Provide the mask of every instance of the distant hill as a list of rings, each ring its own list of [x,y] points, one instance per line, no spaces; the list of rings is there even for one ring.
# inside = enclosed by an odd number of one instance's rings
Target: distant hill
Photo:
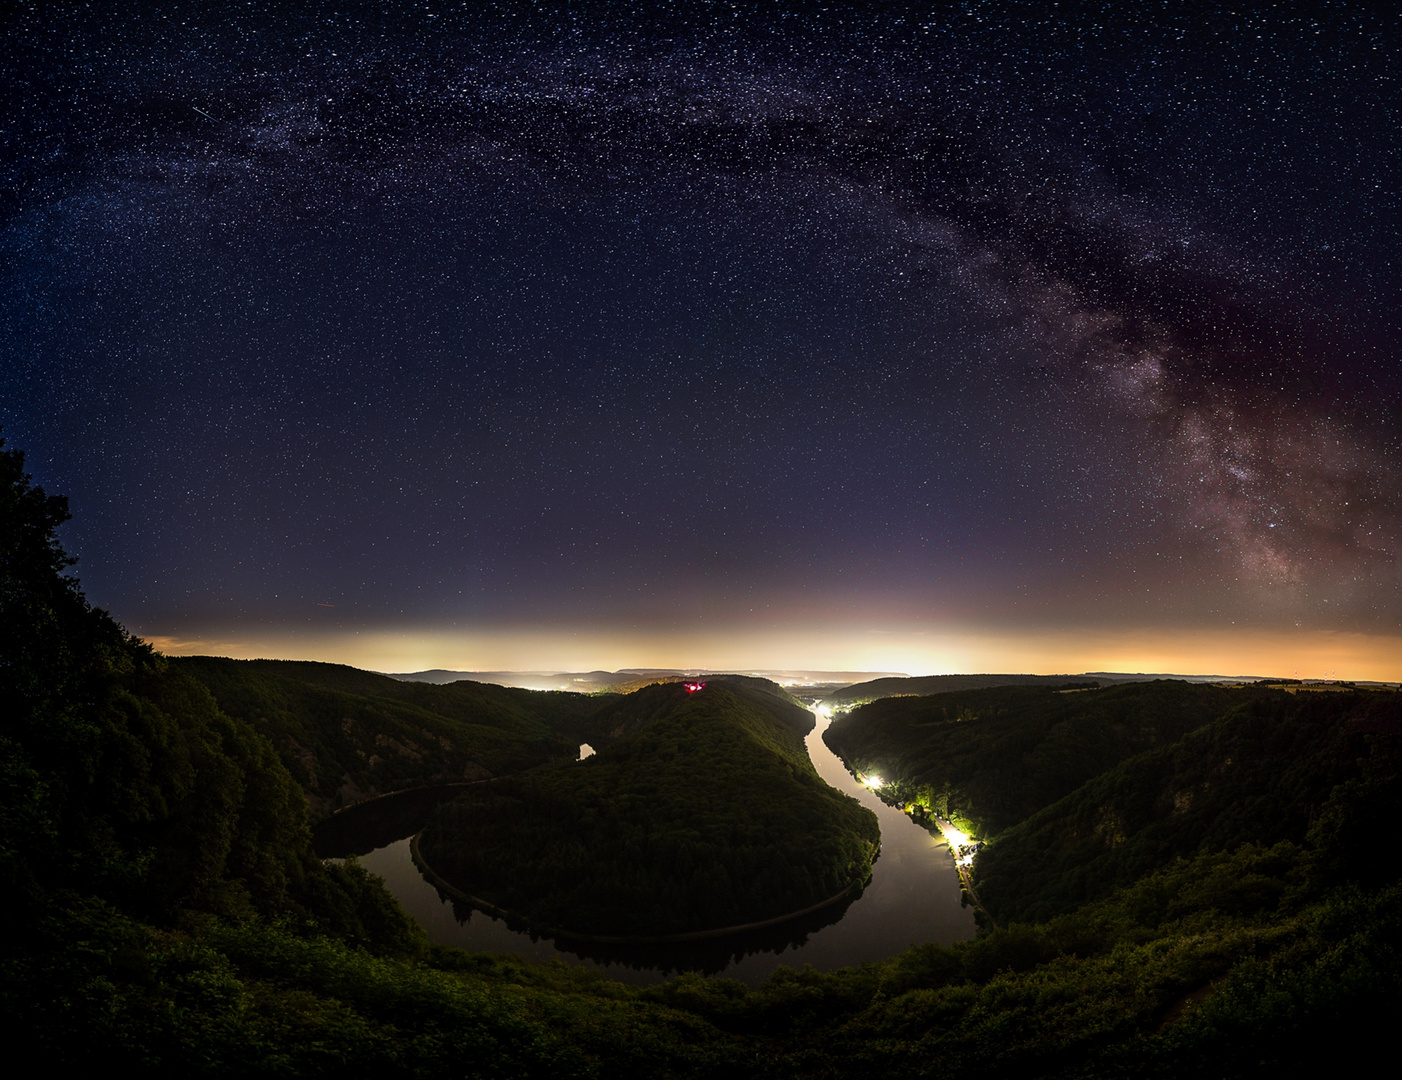
[[[1011,686],[879,699],[839,716],[825,732],[825,741],[860,773],[883,777],[882,797],[899,806],[921,806],[956,821],[987,843],[973,864],[978,896],[998,920],[1041,922],[1104,899],[1181,859],[1235,851],[1244,845],[1315,844],[1317,865],[1378,884],[1397,878],[1402,862],[1390,831],[1402,804],[1402,699],[1396,692],[1330,687],[1332,693],[1295,693],[1307,687],[1155,680],[1068,694],[1043,687]]]
[[[1171,680],[1195,683],[1238,683],[1243,684],[1270,681],[1268,677],[1256,676],[1195,675],[1164,673],[1087,672],[1081,677],[1095,679],[1109,683],[1142,682],[1161,680]]]
[[[1054,675],[981,674],[947,674],[915,677],[885,677],[848,686],[823,699],[827,704],[844,706],[861,704],[889,697],[921,695],[1008,686],[1085,687],[1100,685],[1102,680],[1086,676]]]
[[[684,676],[682,671],[616,672],[597,671],[583,672],[516,671],[464,671],[441,669],[432,669],[409,673],[388,673],[387,677],[402,681],[447,684],[463,680],[531,690],[565,690],[587,693],[611,690],[615,685],[632,682],[643,676],[652,676],[658,679]]]
[[[1247,684],[1272,681],[1262,676],[1185,675],[1179,674],[1111,672],[1099,671],[1073,675],[990,674],[951,674],[909,677],[883,677],[855,683],[827,695],[823,700],[831,706],[851,706],[895,696],[922,695],[1005,686],[1102,686],[1170,680],[1204,684]],[[1382,686],[1388,684],[1357,684]]]
[[[716,673],[705,669],[621,669],[617,671],[560,672],[542,671],[462,671],[442,669],[431,669],[409,673],[388,673],[387,677],[399,680],[444,684],[464,680],[537,690],[568,690],[587,693],[602,692],[626,692],[654,682],[699,677]],[[753,670],[744,673],[791,687],[842,687],[879,678],[903,678],[902,673],[784,669],[780,670]]]

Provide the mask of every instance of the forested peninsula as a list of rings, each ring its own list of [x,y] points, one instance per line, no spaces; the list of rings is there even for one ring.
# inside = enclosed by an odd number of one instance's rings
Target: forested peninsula
[[[172,670],[191,676],[212,693],[219,708],[262,732],[305,793],[313,821],[378,795],[432,785],[466,785],[429,820],[419,849],[434,873],[454,890],[543,931],[636,939],[692,934],[780,918],[860,889],[880,844],[875,816],[819,779],[802,742],[815,723],[811,713],[769,680],[740,676],[711,677],[702,687],[671,680],[623,694],[585,694],[512,689],[464,681],[445,685],[407,682],[339,665],[194,657],[167,661]],[[599,752],[577,762],[582,742]]]
[[[988,839],[973,876],[1000,927],[951,948],[928,944],[878,963],[831,972],[780,970],[760,987],[691,975],[650,987],[625,987],[583,967],[545,966],[433,947],[371,874],[316,856],[310,822],[378,793],[453,781],[530,798],[540,777],[569,776],[570,805],[615,812],[592,776],[612,776],[624,787],[683,770],[691,754],[682,722],[726,724],[720,743],[788,787],[781,813],[802,824],[811,785],[779,706],[754,701],[746,684],[717,685],[712,707],[673,688],[582,701],[464,684],[428,689],[338,667],[165,659],[86,601],[56,536],[68,508],[33,484],[18,453],[0,446],[0,877],[13,923],[0,948],[0,1012],[7,1034],[49,1066],[136,1070],[143,1075],[507,1077],[896,1076],[1217,1077],[1310,1075],[1390,1051],[1391,1024],[1402,1001],[1402,865],[1392,828],[1402,807],[1402,698],[1394,692],[1344,690],[1324,695],[1155,683],[1060,694],[1055,687],[1007,687],[872,702],[835,722],[829,740],[859,772],[881,770],[891,800],[940,809]],[[601,739],[597,766],[571,760],[585,735]],[[704,842],[706,809],[692,815]]]
[[[594,755],[578,763],[552,764],[471,788],[436,811],[421,840],[421,850],[435,871],[463,889],[539,926],[607,937],[667,937],[772,920],[844,895],[867,879],[880,837],[875,815],[818,778],[802,742],[813,718],[765,680],[730,676],[708,679],[704,686],[665,683],[640,690],[604,710],[601,727],[623,732]]]

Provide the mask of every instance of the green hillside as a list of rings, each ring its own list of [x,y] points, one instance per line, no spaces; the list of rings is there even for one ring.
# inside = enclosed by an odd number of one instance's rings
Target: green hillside
[[[432,868],[461,889],[541,925],[592,934],[638,936],[685,933],[766,920],[818,904],[868,876],[880,833],[873,815],[817,777],[802,743],[802,730],[812,726],[812,714],[794,705],[776,685],[757,679],[721,676],[693,694],[676,682],[648,687],[607,706],[605,720],[618,739],[583,762],[548,765],[472,788],[439,809],[423,835],[421,849]]]
[[[1162,681],[1063,693],[1051,688],[1016,686],[879,700],[837,717],[824,733],[824,741],[852,767],[885,780],[882,796],[897,804],[920,803],[947,817],[963,820],[977,836],[993,836],[1131,756],[1179,738],[1261,691]]]
[[[522,690],[464,681],[443,685],[402,681],[340,665],[305,662],[190,657],[170,660],[172,667],[195,678],[208,688],[223,711],[244,721],[271,741],[282,761],[305,790],[314,815],[321,817],[343,806],[383,793],[434,783],[482,779],[527,768],[553,758],[574,759],[580,742],[597,731],[587,720],[608,698],[572,693]]]
[[[1124,762],[995,837],[975,863],[979,895],[997,916],[1026,921],[1060,915],[1199,851],[1232,852],[1244,844],[1304,843],[1312,828],[1333,830],[1323,856],[1357,862],[1350,875],[1372,867],[1374,881],[1388,880],[1402,870],[1402,859],[1391,828],[1396,816],[1402,728],[1402,694],[1371,692],[1291,695],[1277,690],[1242,704],[1185,737]],[[1362,808],[1375,804],[1377,814],[1364,813]]]
[[[1057,675],[975,674],[946,674],[941,675],[906,677],[886,677],[846,686],[825,696],[824,701],[831,706],[845,708],[893,697],[925,696],[953,692],[1013,686],[1032,686],[1054,688],[1099,686],[1104,681],[1080,676]]]

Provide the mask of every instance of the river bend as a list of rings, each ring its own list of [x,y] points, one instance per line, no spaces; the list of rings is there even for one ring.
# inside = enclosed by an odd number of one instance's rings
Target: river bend
[[[445,899],[412,863],[409,836],[360,857],[361,866],[383,877],[391,891],[433,942],[479,952],[514,953],[532,962],[559,960],[596,966],[611,978],[634,983],[658,982],[680,970],[696,969],[758,985],[779,965],[827,970],[889,957],[916,943],[933,942],[947,944],[974,937],[973,910],[962,905],[959,878],[945,842],[882,801],[854,779],[821,739],[829,717],[816,712],[816,725],[805,741],[819,775],[832,786],[856,798],[878,816],[883,844],[870,883],[857,899],[824,915],[781,931],[719,939],[682,948],[656,946],[621,949],[597,949],[530,936],[498,919]]]

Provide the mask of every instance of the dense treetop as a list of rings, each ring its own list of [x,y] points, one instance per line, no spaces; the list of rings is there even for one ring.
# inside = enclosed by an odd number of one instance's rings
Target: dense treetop
[[[677,682],[645,688],[606,707],[607,724],[619,736],[581,763],[553,764],[472,788],[439,810],[423,836],[423,852],[433,867],[462,889],[530,919],[533,924],[617,937],[680,934],[765,921],[832,899],[867,880],[880,835],[874,814],[820,780],[805,751],[800,730],[813,724],[812,716],[764,680],[723,676],[693,694]]]

